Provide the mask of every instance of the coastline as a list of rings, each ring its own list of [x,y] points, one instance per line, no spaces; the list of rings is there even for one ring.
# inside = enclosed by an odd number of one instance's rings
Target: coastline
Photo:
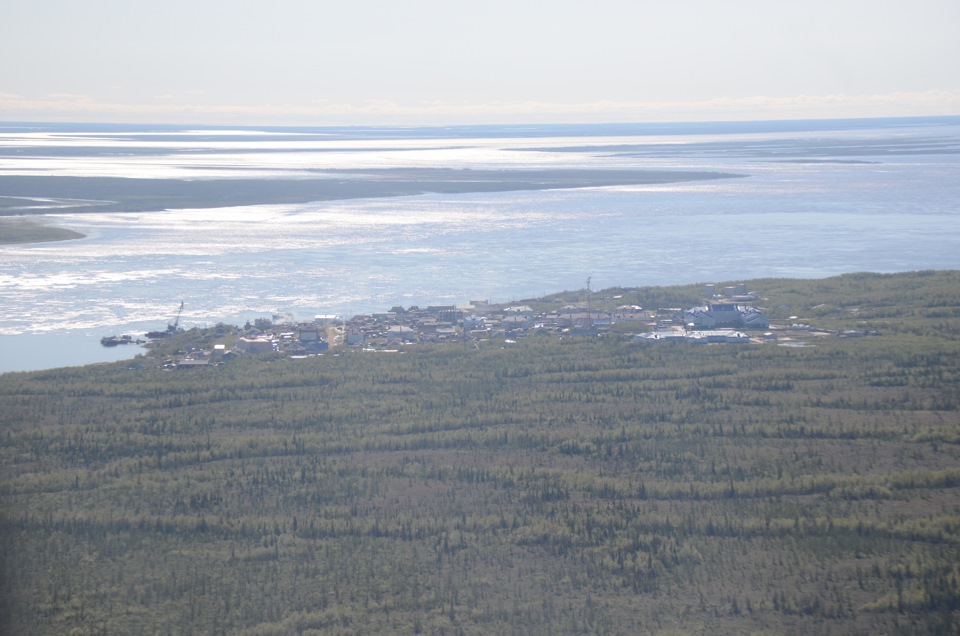
[[[270,204],[294,204],[324,201],[410,196],[428,193],[459,194],[531,190],[570,189],[630,185],[652,185],[744,177],[748,175],[718,172],[554,169],[550,170],[457,170],[438,168],[397,168],[393,169],[304,171],[312,176],[306,179],[232,179],[198,180],[20,175],[0,175],[0,191],[7,193],[0,197],[0,246],[65,241],[86,238],[84,234],[29,219],[67,210],[80,213],[151,212],[173,209],[213,208]],[[7,200],[18,205],[3,204]]]
[[[441,337],[435,314],[466,308],[485,323],[488,316],[500,314],[511,323],[498,336],[504,338],[524,338],[549,326],[545,316],[533,317],[539,312],[556,314],[558,320],[570,320],[570,335],[587,335],[595,337],[615,324],[628,325],[640,336],[649,331],[676,332],[674,325],[685,324],[670,306],[696,303],[705,287],[700,282],[634,287],[612,287],[595,291],[561,291],[505,302],[471,301],[464,305],[433,305],[424,307],[397,307],[320,325],[330,346],[350,344],[347,335],[371,330],[375,323],[387,325],[379,336],[389,348],[391,335],[420,332],[425,336],[421,343],[466,342],[466,335]],[[850,298],[868,288],[891,280],[908,289],[919,289],[933,281],[951,278],[945,289],[960,275],[960,270],[925,270],[889,273],[853,272],[822,278],[761,277],[738,282],[752,291],[738,301],[769,311],[780,326],[739,327],[751,333],[753,343],[778,342],[778,338],[766,338],[766,332],[807,334],[819,341],[824,336],[857,337],[868,334],[864,320],[872,311],[861,304],[845,311],[839,309],[838,298]],[[133,360],[159,346],[165,346],[165,339],[114,347],[103,347],[101,336],[119,333],[141,336],[148,326],[130,324],[121,329],[0,335],[0,375]],[[310,321],[289,316],[289,322],[264,327],[260,336],[272,329],[292,335]],[[204,333],[200,340],[217,330],[236,331],[241,327],[220,320],[214,329],[193,325],[186,328],[189,333]],[[805,295],[818,298],[816,306],[806,309],[803,318],[786,315],[804,309],[800,299]],[[711,326],[690,329],[705,333],[698,343],[719,342]],[[778,344],[788,347],[810,346],[787,334]],[[828,324],[814,328],[803,320]],[[684,338],[676,337],[661,340],[679,343]],[[181,338],[175,346],[190,349]],[[584,320],[584,311],[589,328],[575,322]],[[646,338],[641,342],[652,343],[658,338]],[[838,327],[837,321],[855,321]],[[426,318],[424,325],[417,326],[417,320]],[[401,338],[397,345],[412,341]],[[396,349],[380,347],[387,353]],[[906,297],[915,292],[900,292]],[[391,334],[390,326],[400,331]],[[593,317],[589,307],[593,299]],[[719,327],[720,331],[737,329]],[[728,342],[747,342],[743,339]]]
[[[322,201],[408,196],[424,194],[457,194],[587,188],[632,185],[652,185],[746,177],[742,174],[699,171],[550,169],[546,170],[457,170],[437,168],[304,171],[304,179],[219,179],[201,180],[21,175],[0,175],[0,189],[10,198],[34,198],[41,195],[46,199],[73,200],[71,211],[87,213],[116,212],[148,212],[175,209],[217,208],[269,204],[295,204]],[[64,211],[62,206],[0,208],[0,216],[40,215]]]

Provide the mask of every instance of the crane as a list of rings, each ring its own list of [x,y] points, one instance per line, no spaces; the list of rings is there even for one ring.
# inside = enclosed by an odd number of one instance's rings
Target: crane
[[[184,302],[181,300],[181,304],[177,313],[176,319],[172,325],[168,325],[168,330],[172,333],[176,331],[178,327],[179,323],[180,316],[183,310]]]
[[[182,300],[174,322],[168,323],[166,331],[153,331],[145,333],[146,337],[154,339],[167,337],[176,333],[178,328],[180,317],[185,303]]]

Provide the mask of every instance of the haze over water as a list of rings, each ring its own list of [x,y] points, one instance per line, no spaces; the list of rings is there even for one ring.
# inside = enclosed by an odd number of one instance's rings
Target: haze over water
[[[960,268],[960,118],[934,119],[659,126],[477,127],[448,129],[150,130],[144,128],[0,127],[0,174],[151,179],[341,179],[375,169],[450,168],[461,170],[606,169],[690,171],[744,175],[736,178],[591,188],[432,194],[158,211],[92,213],[70,206],[43,217],[46,222],[83,233],[87,238],[65,242],[0,246],[0,371],[78,364],[136,352],[99,349],[99,336],[163,328],[184,301],[183,326],[236,323],[277,313],[303,318],[332,313],[351,315],[385,310],[394,305],[460,304],[476,298],[502,302],[582,287],[590,276],[593,288],[732,281],[763,277],[817,278],[854,271],[886,272]],[[72,345],[50,348],[51,337]],[[52,205],[20,199],[18,205]],[[35,352],[51,348],[49,360]]]

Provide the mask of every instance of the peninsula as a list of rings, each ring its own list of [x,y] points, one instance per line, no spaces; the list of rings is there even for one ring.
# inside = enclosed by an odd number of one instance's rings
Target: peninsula
[[[330,170],[302,170],[303,178],[271,179],[146,179],[84,176],[0,175],[0,191],[11,197],[69,200],[75,212],[131,212],[186,208],[215,208],[267,204],[293,204],[319,201],[418,195],[428,193],[453,194],[584,188],[630,185],[647,185],[741,177],[746,175],[716,172],[642,170],[559,169],[537,170],[496,170],[417,168],[396,169]],[[0,206],[0,215],[40,214],[65,211],[63,207],[30,206],[13,208]]]

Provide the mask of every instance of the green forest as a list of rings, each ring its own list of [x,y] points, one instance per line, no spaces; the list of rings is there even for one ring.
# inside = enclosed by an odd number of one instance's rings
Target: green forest
[[[595,337],[527,337],[517,341],[408,346],[392,354],[342,348],[304,360],[245,357],[220,366],[169,371],[152,360],[0,375],[0,632],[10,634],[662,634],[740,633],[893,634],[960,633],[960,272],[853,274],[821,280],[751,280],[771,318],[873,336],[808,338],[805,346],[639,343],[626,331]],[[698,303],[699,286],[608,290],[606,296],[648,307]]]

